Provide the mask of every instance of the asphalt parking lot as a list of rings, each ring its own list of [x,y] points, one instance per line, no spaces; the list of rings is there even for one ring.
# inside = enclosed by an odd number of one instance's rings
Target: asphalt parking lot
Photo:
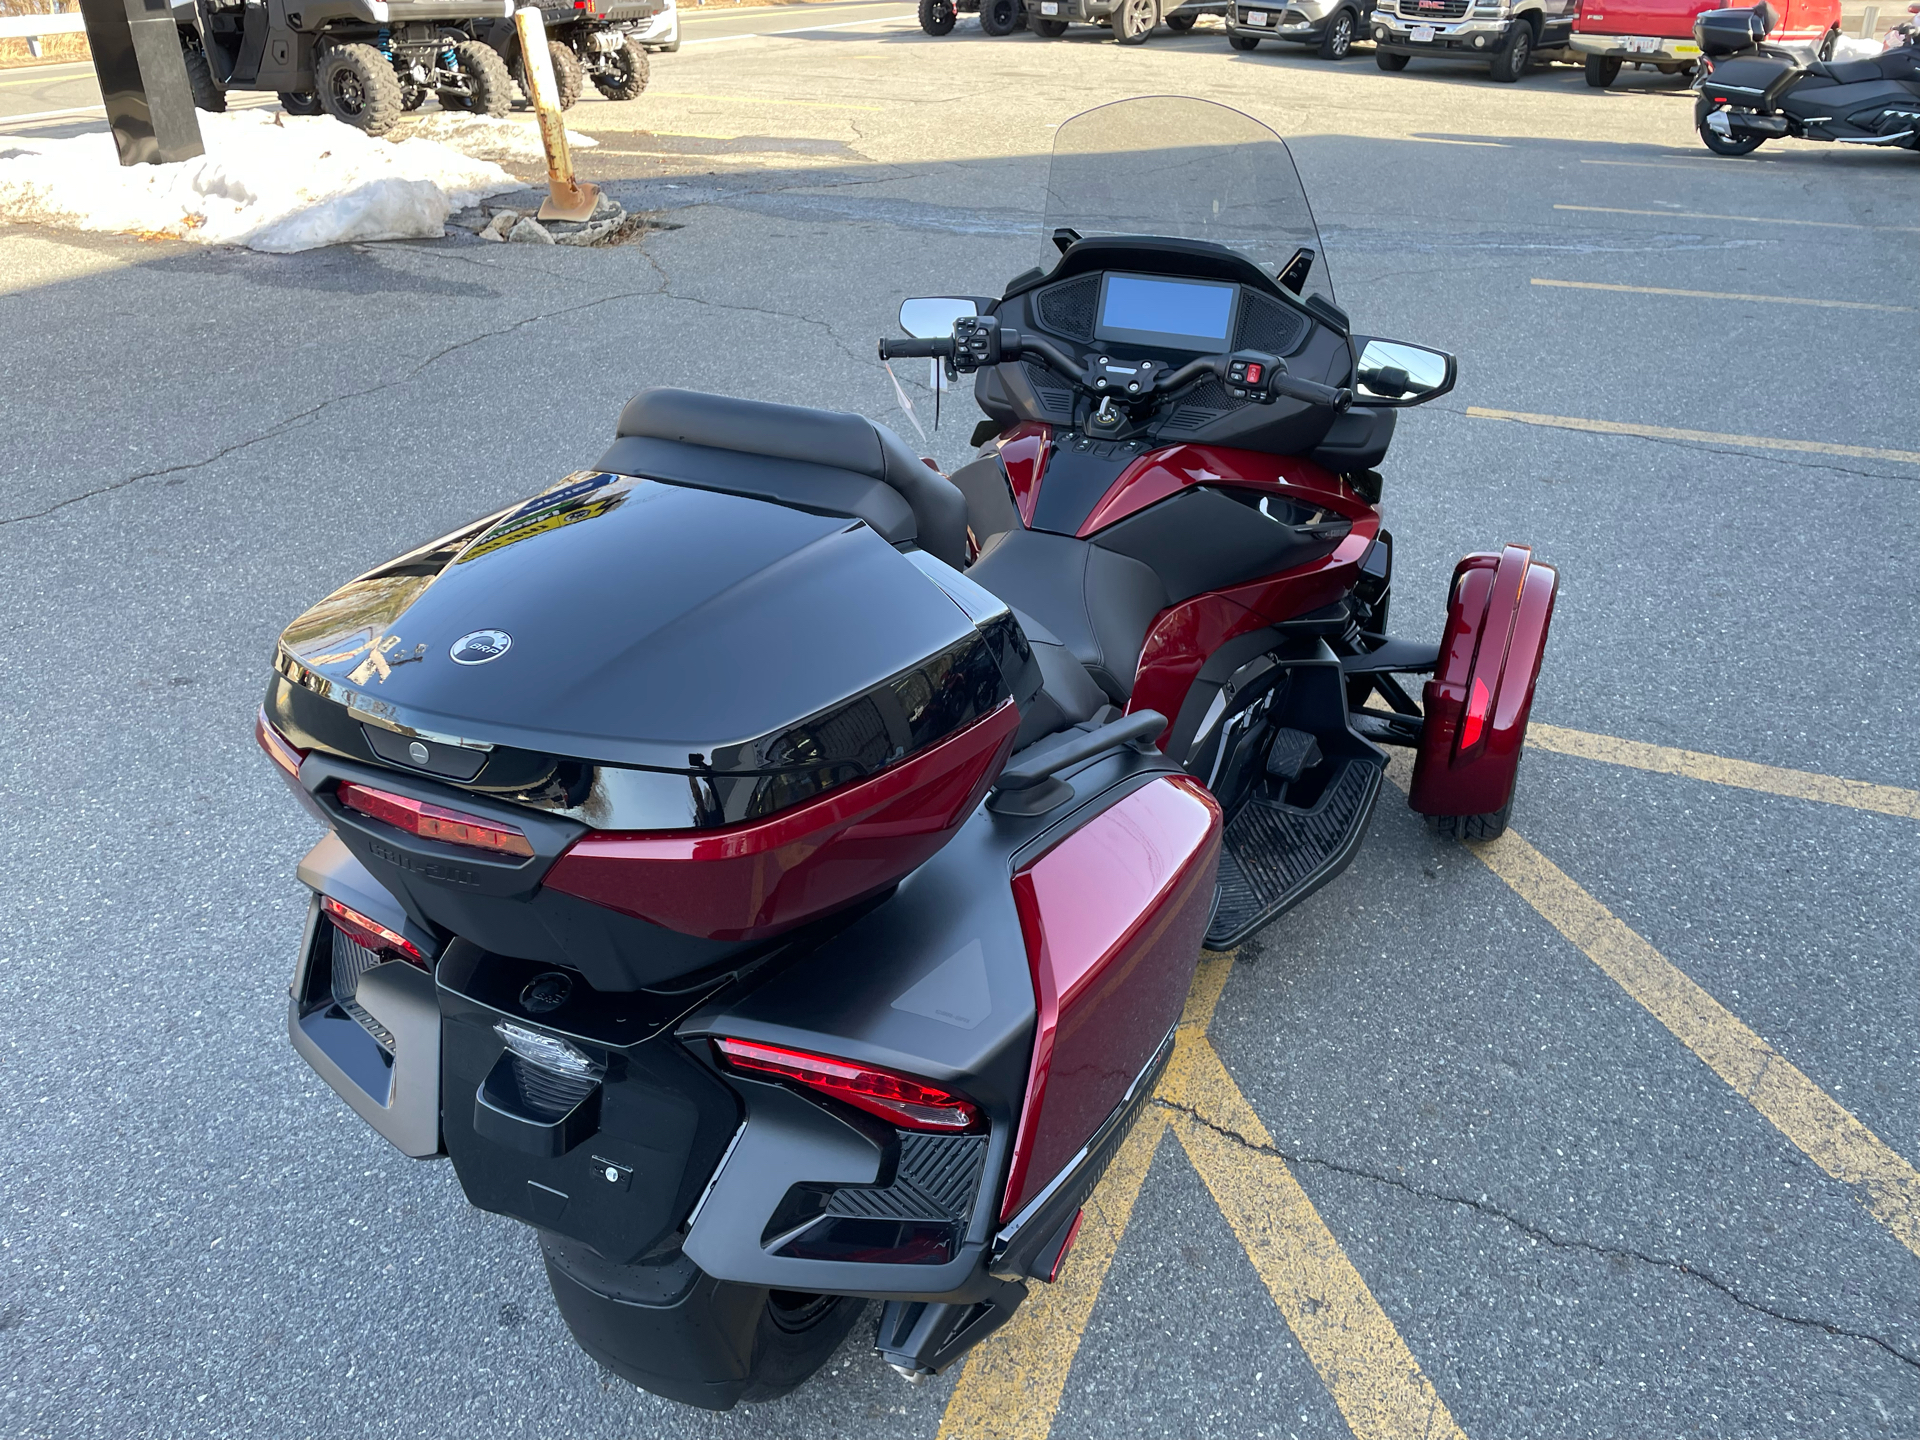
[[[1916,650],[1920,157],[1785,142],[1730,161],[1700,147],[1681,82],[1648,76],[1597,94],[1570,68],[1499,87],[1469,68],[1231,52],[1213,23],[1130,50],[1080,28],[1063,41],[922,36],[905,5],[847,4],[697,17],[637,102],[584,101],[569,123],[601,141],[581,169],[661,225],[636,245],[579,251],[451,239],[272,256],[0,224],[0,1407],[6,1435],[994,1437],[1899,1437],[1920,1434],[1920,648]],[[570,1345],[523,1227],[467,1208],[448,1165],[404,1161],[343,1107],[285,1043],[283,994],[305,906],[292,867],[316,835],[255,750],[249,729],[278,628],[352,573],[593,462],[631,392],[661,382],[865,412],[912,434],[871,351],[907,294],[992,291],[1035,260],[1050,128],[1089,105],[1140,93],[1190,93],[1244,108],[1288,137],[1318,214],[1339,298],[1362,329],[1457,351],[1459,390],[1405,418],[1385,475],[1399,629],[1435,629],[1458,555],[1519,539],[1560,569],[1563,590],[1509,837],[1477,850],[1438,842],[1388,793],[1353,868],[1243,950],[1205,963],[1161,1097],[1106,1180],[1066,1274],[963,1366],[911,1388],[871,1357],[869,1321],[820,1376],[784,1402],[707,1416],[631,1390]],[[0,75],[0,128],[86,126],[87,80]],[[960,462],[973,417],[951,402],[929,449]]]

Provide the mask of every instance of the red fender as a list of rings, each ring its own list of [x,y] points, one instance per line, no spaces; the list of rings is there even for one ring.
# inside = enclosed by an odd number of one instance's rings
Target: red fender
[[[1424,724],[1409,796],[1409,806],[1418,813],[1447,816],[1483,815],[1501,811],[1510,799],[1557,593],[1557,571],[1532,560],[1529,547],[1509,543],[1500,554],[1470,554],[1457,565],[1438,665],[1423,694]]]

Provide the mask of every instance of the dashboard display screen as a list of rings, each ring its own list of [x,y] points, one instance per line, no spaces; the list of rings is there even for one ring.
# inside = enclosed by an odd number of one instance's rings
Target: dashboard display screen
[[[1213,352],[1227,349],[1237,290],[1232,283],[1189,281],[1109,272],[1104,278],[1096,336],[1101,339]]]

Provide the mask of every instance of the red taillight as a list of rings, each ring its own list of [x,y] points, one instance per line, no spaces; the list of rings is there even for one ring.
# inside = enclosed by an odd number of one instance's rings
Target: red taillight
[[[346,781],[338,786],[337,798],[342,805],[424,839],[520,857],[531,857],[535,851],[524,833],[512,827],[496,824],[476,816]]]
[[[427,958],[416,946],[399,934],[329,896],[322,896],[321,902],[322,911],[333,925],[350,938],[370,950],[387,957],[404,959],[424,969],[429,965]]]
[[[966,1098],[919,1080],[846,1061],[748,1041],[722,1038],[712,1041],[724,1064],[734,1069],[791,1080],[908,1129],[947,1132],[975,1130],[983,1125],[979,1108]]]
[[[304,753],[292,745],[272,724],[261,707],[256,716],[255,738],[270,759],[290,777],[296,776],[304,758]]]
[[[1491,703],[1490,691],[1484,679],[1475,677],[1472,683],[1467,703],[1461,722],[1459,748],[1463,752],[1471,749],[1479,743],[1484,734]]]

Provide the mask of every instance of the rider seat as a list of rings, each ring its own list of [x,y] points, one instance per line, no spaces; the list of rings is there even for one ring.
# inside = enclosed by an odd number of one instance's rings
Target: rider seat
[[[621,412],[615,445],[599,461],[602,469],[691,487],[740,494],[808,510],[863,519],[892,544],[913,544],[958,570],[966,564],[966,505],[959,489],[920,458],[890,429],[858,415],[661,387],[640,391]]]
[[[1920,48],[1902,46],[1865,59],[1824,63],[1819,70],[1839,84],[1873,83],[1883,80],[1902,82],[1920,81]]]

